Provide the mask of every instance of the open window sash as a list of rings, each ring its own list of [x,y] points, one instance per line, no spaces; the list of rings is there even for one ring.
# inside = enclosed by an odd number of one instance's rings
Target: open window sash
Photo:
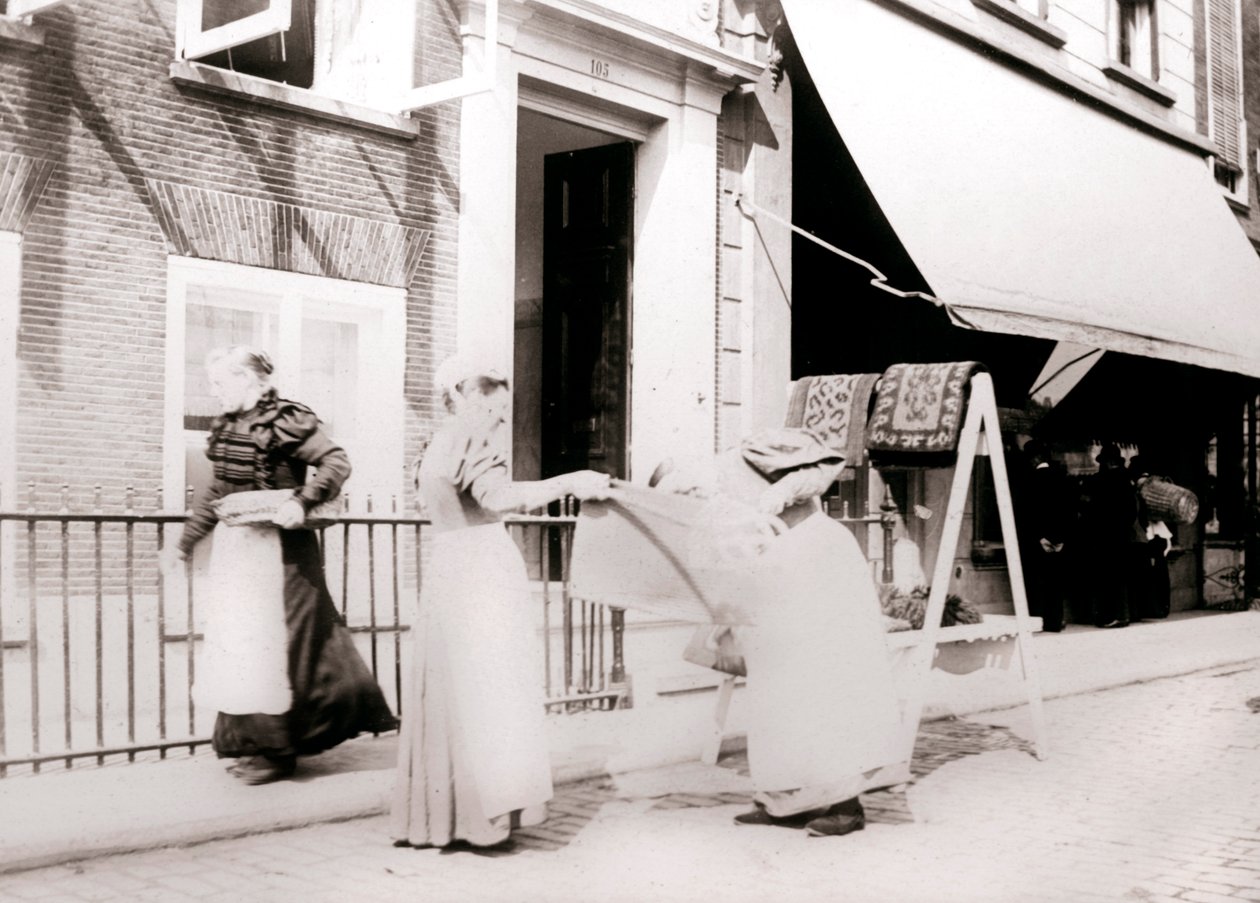
[[[269,0],[267,8],[211,28],[203,29],[205,0],[179,0],[177,16],[178,54],[182,59],[195,59],[289,30],[291,26],[292,0]]]
[[[12,18],[21,18],[35,13],[49,10],[63,4],[67,0],[9,0],[6,7],[7,15]]]
[[[463,59],[461,75],[425,86],[413,87],[394,102],[399,112],[405,114],[418,109],[449,100],[458,99],[493,90],[496,80],[499,26],[499,0],[486,0],[484,10],[483,52],[480,66],[472,58],[466,46]],[[460,30],[466,35],[472,31],[466,21]]]

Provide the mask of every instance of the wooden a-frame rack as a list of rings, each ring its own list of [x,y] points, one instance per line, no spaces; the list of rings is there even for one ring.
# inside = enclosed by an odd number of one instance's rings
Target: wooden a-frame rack
[[[929,686],[929,676],[940,642],[1012,639],[1019,659],[1020,675],[1030,713],[1033,749],[1038,759],[1045,759],[1048,751],[1040,684],[1032,649],[1032,619],[1029,612],[1007,469],[1002,447],[996,399],[990,375],[981,371],[970,378],[970,395],[960,433],[954,473],[944,519],[922,629],[887,634],[890,650],[907,649],[910,656],[907,692],[902,711],[901,761],[908,765],[912,757]],[[988,455],[996,493],[1002,537],[1005,545],[1014,616],[987,616],[982,623],[941,627],[941,623],[977,455]],[[727,676],[720,687],[714,718],[714,730],[701,755],[709,764],[717,760],[736,677]],[[899,777],[890,776],[889,783],[910,779],[908,770]]]

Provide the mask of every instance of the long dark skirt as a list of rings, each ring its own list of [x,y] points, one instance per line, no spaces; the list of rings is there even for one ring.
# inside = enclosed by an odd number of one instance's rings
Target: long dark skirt
[[[310,530],[280,531],[284,571],[284,601],[287,632],[288,674],[292,690],[292,707],[285,715],[218,713],[213,734],[213,748],[220,757],[309,755],[319,753],[361,733],[390,731],[398,725],[375,679],[355,647],[351,635],[335,607],[324,578],[316,535]]]

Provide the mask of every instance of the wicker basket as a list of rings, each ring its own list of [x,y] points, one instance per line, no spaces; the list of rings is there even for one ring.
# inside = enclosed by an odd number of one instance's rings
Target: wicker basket
[[[1199,502],[1194,493],[1163,478],[1151,477],[1142,484],[1139,490],[1151,519],[1160,520],[1172,525],[1193,523],[1198,518]]]
[[[295,498],[293,490],[257,490],[229,494],[217,500],[214,505],[220,521],[230,526],[253,525],[275,525],[274,516],[281,504]],[[302,529],[319,529],[337,522],[343,507],[340,498],[335,498],[317,505],[308,511]]]

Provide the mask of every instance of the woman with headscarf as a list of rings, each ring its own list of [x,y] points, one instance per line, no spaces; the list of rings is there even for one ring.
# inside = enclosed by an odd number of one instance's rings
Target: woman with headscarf
[[[899,748],[900,713],[886,646],[880,603],[868,563],[851,531],[823,513],[818,499],[839,477],[844,460],[807,429],[777,428],[760,431],[718,457],[713,468],[671,474],[668,464],[659,468],[651,480],[665,490],[730,499],[752,507],[783,525],[757,558],[756,576],[748,588],[756,612],[754,625],[735,628],[747,668],[746,700],[748,757],[756,807],[734,818],[737,824],[803,828],[814,836],[841,836],[863,828],[866,820],[859,794],[902,779],[905,755]]]
[[[267,353],[245,345],[213,350],[206,360],[210,386],[224,412],[212,423],[206,453],[213,466],[214,481],[198,498],[178,543],[167,552],[167,568],[188,557],[198,542],[214,530],[205,601],[205,641],[198,661],[194,700],[217,713],[212,740],[217,755],[240,760],[229,770],[246,784],[262,784],[293,775],[298,756],[319,753],[361,733],[387,731],[398,725],[381,691],[355,647],[326,587],[317,535],[304,525],[310,509],[337,496],[351,469],[347,454],[323,433],[316,413],[298,402],[280,398],[271,384],[273,366]],[[269,523],[231,526],[220,518],[220,504],[231,495],[260,490],[289,491]]]
[[[501,521],[504,514],[539,508],[570,495],[582,499],[601,498],[608,492],[609,476],[584,470],[539,481],[513,482],[509,474],[507,415],[511,398],[506,377],[498,369],[456,356],[440,366],[434,379],[450,416],[429,443],[417,472],[417,491],[431,523],[431,556],[423,576],[412,691],[404,700],[397,778],[392,810],[392,832],[397,846],[447,846],[460,840],[476,847],[492,847],[508,841],[511,828],[540,822],[553,791],[544,725],[542,671],[534,621],[530,615],[530,590],[522,556]]]

